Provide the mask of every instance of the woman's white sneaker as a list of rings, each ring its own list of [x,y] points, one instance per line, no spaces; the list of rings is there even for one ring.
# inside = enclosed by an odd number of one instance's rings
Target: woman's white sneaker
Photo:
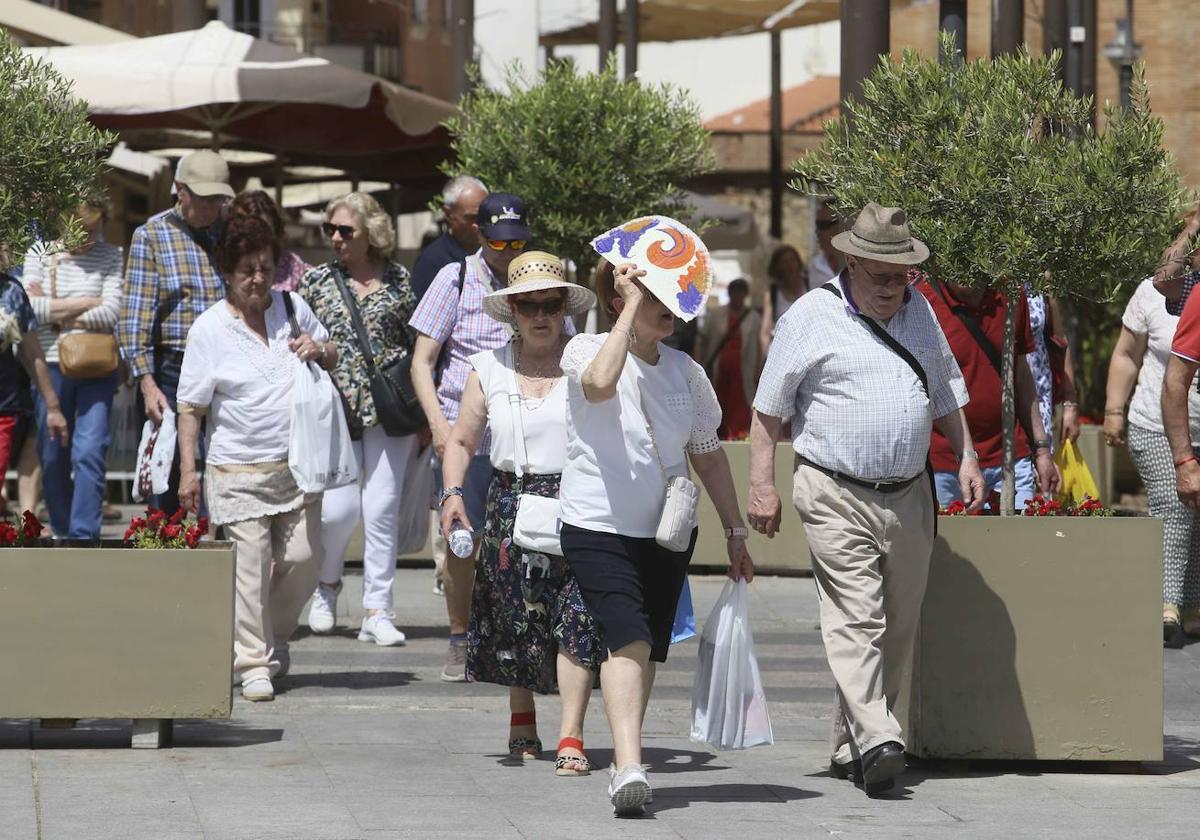
[[[381,646],[395,646],[404,645],[406,641],[406,635],[395,627],[391,618],[388,614],[382,612],[364,617],[358,639],[364,642],[372,642]]]
[[[311,631],[315,634],[327,634],[333,631],[336,623],[336,609],[338,596],[342,588],[342,583],[340,580],[336,586],[330,587],[323,584],[318,584],[313,597],[308,616],[308,624]]]
[[[610,766],[610,775],[609,794],[615,816],[620,817],[643,815],[646,803],[650,800],[650,787],[643,767],[639,764],[628,764],[619,771]]]
[[[242,694],[244,699],[253,702],[273,701],[275,697],[273,685],[270,679],[264,676],[259,676],[246,681],[242,686]]]

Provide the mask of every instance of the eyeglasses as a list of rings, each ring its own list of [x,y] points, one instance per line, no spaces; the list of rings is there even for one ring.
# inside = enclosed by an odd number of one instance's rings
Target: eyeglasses
[[[867,275],[876,283],[880,285],[901,284],[907,285],[909,281],[909,270],[905,268],[898,272],[894,271],[885,273],[877,274],[869,270],[863,261],[860,260],[858,264]]]
[[[488,239],[487,243],[490,248],[495,251],[500,252],[504,251],[508,247],[515,251],[523,250],[526,246],[527,242],[524,240],[500,240]]]
[[[513,309],[519,314],[528,318],[533,318],[540,314],[548,316],[553,316],[561,314],[564,308],[564,300],[559,298],[537,301],[522,301],[514,300],[510,301]]]
[[[327,237],[332,238],[335,232],[339,234],[343,240],[348,240],[353,239],[356,233],[356,229],[350,225],[335,225],[329,222],[326,222],[321,225],[322,230]]]
[[[272,277],[275,270],[275,265],[259,265],[243,270],[238,270],[234,272],[235,276],[242,279],[249,279],[256,276],[265,277]]]

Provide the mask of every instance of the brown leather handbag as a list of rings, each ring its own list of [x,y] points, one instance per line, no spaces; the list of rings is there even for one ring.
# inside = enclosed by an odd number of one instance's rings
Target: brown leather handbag
[[[57,344],[60,370],[65,376],[75,379],[90,379],[106,377],[114,373],[119,365],[119,352],[115,336],[110,332],[71,332],[61,336]],[[58,258],[57,253],[51,257],[50,274],[52,299],[56,297],[57,262]]]

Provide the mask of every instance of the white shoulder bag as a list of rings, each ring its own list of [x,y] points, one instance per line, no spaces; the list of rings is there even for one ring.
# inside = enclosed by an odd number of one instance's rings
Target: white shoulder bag
[[[656,442],[650,417],[639,385],[639,401],[645,420],[651,446],[662,473],[665,484],[665,500],[655,536],[656,543],[672,552],[684,552],[689,547],[693,530],[697,527],[699,491],[697,485],[687,476],[668,476]]]
[[[516,374],[516,358],[512,343],[507,348],[508,370],[511,386],[508,396],[511,413],[514,439],[514,466],[518,481],[518,503],[512,541],[525,550],[559,556],[563,554],[560,542],[561,520],[560,499],[523,493],[523,477],[528,471],[528,457],[523,426],[520,389]]]

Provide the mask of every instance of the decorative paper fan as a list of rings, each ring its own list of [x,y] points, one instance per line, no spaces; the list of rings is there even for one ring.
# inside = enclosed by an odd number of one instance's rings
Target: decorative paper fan
[[[614,266],[630,261],[646,272],[641,283],[676,315],[685,321],[690,321],[701,311],[711,286],[711,264],[707,247],[693,231],[675,219],[656,215],[634,219],[592,240],[591,247]]]

